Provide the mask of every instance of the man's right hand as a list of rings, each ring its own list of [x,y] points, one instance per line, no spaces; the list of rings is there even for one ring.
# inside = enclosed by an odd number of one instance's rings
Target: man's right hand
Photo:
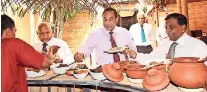
[[[82,61],[84,58],[84,54],[82,53],[77,52],[74,56],[75,63],[76,62],[82,62]]]

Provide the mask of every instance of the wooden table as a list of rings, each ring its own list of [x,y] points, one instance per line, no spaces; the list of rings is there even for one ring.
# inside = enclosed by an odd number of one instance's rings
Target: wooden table
[[[36,78],[28,78],[28,86],[32,87],[36,86],[43,87],[43,86],[48,88],[47,92],[51,92],[51,90],[50,86],[66,87],[68,86],[76,88],[74,87],[79,86],[87,86],[85,85],[93,86],[97,88],[98,87],[109,88],[116,89],[120,89],[133,92],[145,92],[147,91],[143,86],[142,84],[136,84],[129,82],[127,77],[125,73],[124,74],[124,79],[120,82],[113,82],[108,80],[104,80],[100,81],[99,80],[95,80],[89,75],[84,79],[83,80],[77,79],[72,76],[64,75],[66,74],[60,75],[55,74],[51,71],[48,71],[44,76]],[[166,88],[160,91],[161,92],[182,92],[175,86],[171,84],[169,84]],[[43,92],[45,92],[44,90]],[[61,90],[60,92],[62,92]],[[204,92],[206,92],[205,90]]]

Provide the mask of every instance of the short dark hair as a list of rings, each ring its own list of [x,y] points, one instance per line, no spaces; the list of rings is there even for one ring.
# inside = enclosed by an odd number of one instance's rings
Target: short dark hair
[[[177,13],[174,13],[170,14],[164,19],[167,20],[171,18],[175,18],[177,20],[178,24],[182,26],[183,25],[187,26],[187,18],[182,14]]]
[[[13,29],[11,28],[15,27],[15,25],[13,19],[12,19],[8,16],[4,14],[2,15],[1,16],[1,37],[5,29],[9,28]]]
[[[118,16],[118,15],[117,11],[113,8],[109,7],[104,10],[102,15],[107,11],[113,11],[116,19]]]

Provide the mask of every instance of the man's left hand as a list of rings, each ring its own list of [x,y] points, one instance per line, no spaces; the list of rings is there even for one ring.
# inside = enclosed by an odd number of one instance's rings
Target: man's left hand
[[[136,51],[135,51],[131,49],[127,49],[123,51],[123,55],[124,54],[128,56],[133,59],[135,59],[137,55]]]

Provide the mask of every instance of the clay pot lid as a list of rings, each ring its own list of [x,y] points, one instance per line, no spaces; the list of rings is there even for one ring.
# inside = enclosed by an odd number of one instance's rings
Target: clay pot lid
[[[154,91],[160,90],[166,87],[166,85],[167,87],[170,81],[169,77],[168,79],[168,74],[163,71],[154,69],[150,69],[147,73],[148,74],[144,77],[143,81],[143,85],[147,90]]]
[[[120,65],[118,63],[115,63],[111,64],[105,64],[103,67],[103,72],[106,78],[110,80],[115,82],[119,82],[123,80],[123,76]]]
[[[173,58],[172,60],[173,62],[184,63],[200,63],[198,62],[203,63],[202,61],[197,61],[200,59],[197,57],[179,57],[177,58]]]

